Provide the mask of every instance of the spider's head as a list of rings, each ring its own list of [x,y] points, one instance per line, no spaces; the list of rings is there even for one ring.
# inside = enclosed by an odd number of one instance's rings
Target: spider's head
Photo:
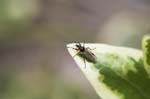
[[[82,43],[78,43],[77,45],[76,43],[76,46],[78,49],[79,50],[82,52],[86,51],[85,50],[85,47],[80,44]]]

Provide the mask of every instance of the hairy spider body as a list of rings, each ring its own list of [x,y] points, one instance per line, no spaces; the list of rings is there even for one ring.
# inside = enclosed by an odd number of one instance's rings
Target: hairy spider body
[[[96,63],[96,56],[90,51],[93,50],[88,47],[86,47],[83,45],[82,47],[81,43],[79,43],[75,45],[77,47],[72,49],[76,49],[74,50],[78,51],[76,55],[74,57],[77,55],[78,55],[84,59],[85,66],[86,68],[86,65],[85,60],[92,63]]]

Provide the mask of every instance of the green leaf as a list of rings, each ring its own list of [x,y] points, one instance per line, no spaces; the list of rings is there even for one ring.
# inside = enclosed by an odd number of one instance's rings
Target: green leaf
[[[96,91],[99,96],[103,99],[150,99],[150,80],[146,71],[144,68],[143,57],[142,51],[140,50],[129,48],[122,47],[118,47],[102,44],[85,44],[85,48],[89,47],[92,48],[90,49],[97,48],[93,50],[88,50],[96,56],[97,62],[95,63],[90,62],[86,61],[86,68],[83,60],[85,59],[81,57],[81,56],[77,54],[74,58],[74,59],[78,65],[78,66],[85,75],[92,85]],[[74,56],[78,51],[71,48],[68,48],[69,52],[70,52],[71,56]],[[75,48],[75,44],[68,44],[67,47],[71,47]]]
[[[150,78],[150,35],[148,35],[144,37],[142,42],[142,46],[144,57],[144,65],[147,72]]]

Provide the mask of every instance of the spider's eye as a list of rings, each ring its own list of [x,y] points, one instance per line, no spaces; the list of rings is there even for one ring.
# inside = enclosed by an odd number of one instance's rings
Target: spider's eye
[[[77,45],[75,46],[79,48],[81,46]]]

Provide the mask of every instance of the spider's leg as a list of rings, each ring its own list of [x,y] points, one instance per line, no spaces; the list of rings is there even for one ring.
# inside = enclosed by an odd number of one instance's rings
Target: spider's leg
[[[75,50],[79,50],[77,48],[69,47],[66,48],[71,48]]]
[[[80,42],[76,42],[78,43],[80,47],[82,46]],[[77,45],[77,44],[76,43],[76,45]]]
[[[96,48],[91,49],[90,47],[85,48],[88,50],[95,50]]]
[[[73,58],[77,55],[79,54],[79,50],[74,56],[73,54]]]

